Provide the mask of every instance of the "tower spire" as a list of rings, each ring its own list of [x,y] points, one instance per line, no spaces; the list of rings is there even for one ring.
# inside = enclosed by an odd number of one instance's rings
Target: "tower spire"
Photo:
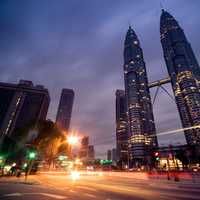
[[[160,0],[160,9],[163,10],[164,10],[164,8],[162,2]]]

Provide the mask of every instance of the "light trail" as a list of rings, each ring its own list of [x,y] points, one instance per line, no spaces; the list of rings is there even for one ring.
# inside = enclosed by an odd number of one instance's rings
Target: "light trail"
[[[169,131],[167,131],[155,134],[155,136],[162,135],[164,135],[176,133],[183,131],[189,130],[193,129],[200,128],[200,125],[198,125],[194,126],[185,128],[177,129]]]

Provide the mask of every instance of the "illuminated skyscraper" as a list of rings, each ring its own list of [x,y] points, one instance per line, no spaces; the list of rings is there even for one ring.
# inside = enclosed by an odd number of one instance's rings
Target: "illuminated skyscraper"
[[[129,154],[129,163],[138,164],[147,164],[150,160],[150,150],[157,146],[157,140],[154,122],[151,100],[148,86],[148,82],[143,54],[139,41],[133,29],[130,26],[126,35],[125,41],[124,54],[124,70],[125,90],[125,94],[127,102],[127,107],[129,134],[129,144],[128,148]]]
[[[127,112],[126,104],[125,91],[123,90],[117,90],[116,93],[116,137],[117,161],[119,166],[124,167],[128,162],[128,134],[127,121],[127,117],[126,110]]]
[[[71,89],[62,89],[62,91],[61,95],[58,109],[57,113],[56,122],[59,128],[64,131],[68,132],[69,130],[71,118],[73,104],[74,98],[74,91]]]
[[[193,126],[200,125],[200,93],[199,89],[200,77],[200,69],[190,44],[187,39],[182,29],[172,15],[163,9],[162,12],[160,22],[160,29],[161,41],[165,60],[170,78],[180,116],[182,123],[183,127],[185,128]],[[186,140],[188,144],[200,144],[200,129],[192,129],[190,130],[185,130],[185,134]]]

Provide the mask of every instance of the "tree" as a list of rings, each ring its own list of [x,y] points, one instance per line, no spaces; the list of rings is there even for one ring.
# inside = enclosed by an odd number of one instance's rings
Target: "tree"
[[[66,138],[65,137],[54,122],[53,122],[49,120],[45,121],[41,121],[38,125],[37,127],[38,133],[37,137],[35,139],[32,144],[33,144],[39,153],[40,157],[48,163],[50,167],[53,162],[57,156],[61,147],[65,141]]]

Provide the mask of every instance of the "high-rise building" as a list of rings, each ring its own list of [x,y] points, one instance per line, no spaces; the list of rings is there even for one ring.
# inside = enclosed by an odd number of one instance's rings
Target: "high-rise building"
[[[112,151],[112,161],[116,162],[117,160],[117,153],[116,148],[113,148]]]
[[[200,78],[200,70],[199,65],[196,59],[190,44],[187,39],[185,35],[183,30],[173,16],[163,9],[160,20],[160,34],[164,57],[167,67],[176,101],[183,127],[186,128],[194,126],[200,125],[200,93],[199,88]],[[187,143],[190,144],[200,144],[200,129],[189,129],[184,131]]]
[[[59,104],[57,113],[56,122],[58,126],[61,130],[66,131],[68,133],[70,126],[70,124],[72,112],[73,103],[74,99],[74,91],[71,89],[62,89],[62,91]]]
[[[126,104],[125,91],[123,90],[117,90],[116,93],[116,141],[117,157],[117,161],[118,165],[122,167],[128,164],[128,136],[127,119],[127,115],[126,113],[127,109]]]
[[[95,158],[95,153],[94,146],[93,145],[89,145],[88,148],[88,159],[90,160],[94,160]]]
[[[78,155],[81,160],[84,161],[93,161],[95,157],[95,152],[94,147],[93,145],[89,145],[89,138],[88,136],[84,136],[81,140],[81,145],[79,151],[79,155]]]
[[[145,63],[143,58],[143,54],[138,38],[133,29],[130,26],[126,35],[124,46],[124,70],[125,90],[125,94],[127,102],[127,107],[129,134],[129,144],[128,148],[129,154],[129,165],[147,164],[150,160],[150,150],[157,146],[157,139],[156,134],[153,114],[151,101],[150,94],[148,86],[148,81],[146,71]]]
[[[0,120],[0,137],[2,141],[6,137],[18,142],[18,139],[21,139],[20,130],[24,129],[31,125],[32,126],[40,120],[45,120],[47,113],[50,101],[48,90],[43,87],[44,86],[38,85],[34,86],[32,82],[24,80],[20,80],[19,84],[0,83],[0,97],[1,95],[0,104],[0,113],[1,111]]]
[[[85,158],[85,160],[88,156],[88,152],[89,142],[89,137],[88,136],[84,136],[81,141],[81,146],[79,152],[79,157],[81,158]]]
[[[112,152],[113,151],[109,150],[107,152],[107,160],[111,160],[112,158]]]

